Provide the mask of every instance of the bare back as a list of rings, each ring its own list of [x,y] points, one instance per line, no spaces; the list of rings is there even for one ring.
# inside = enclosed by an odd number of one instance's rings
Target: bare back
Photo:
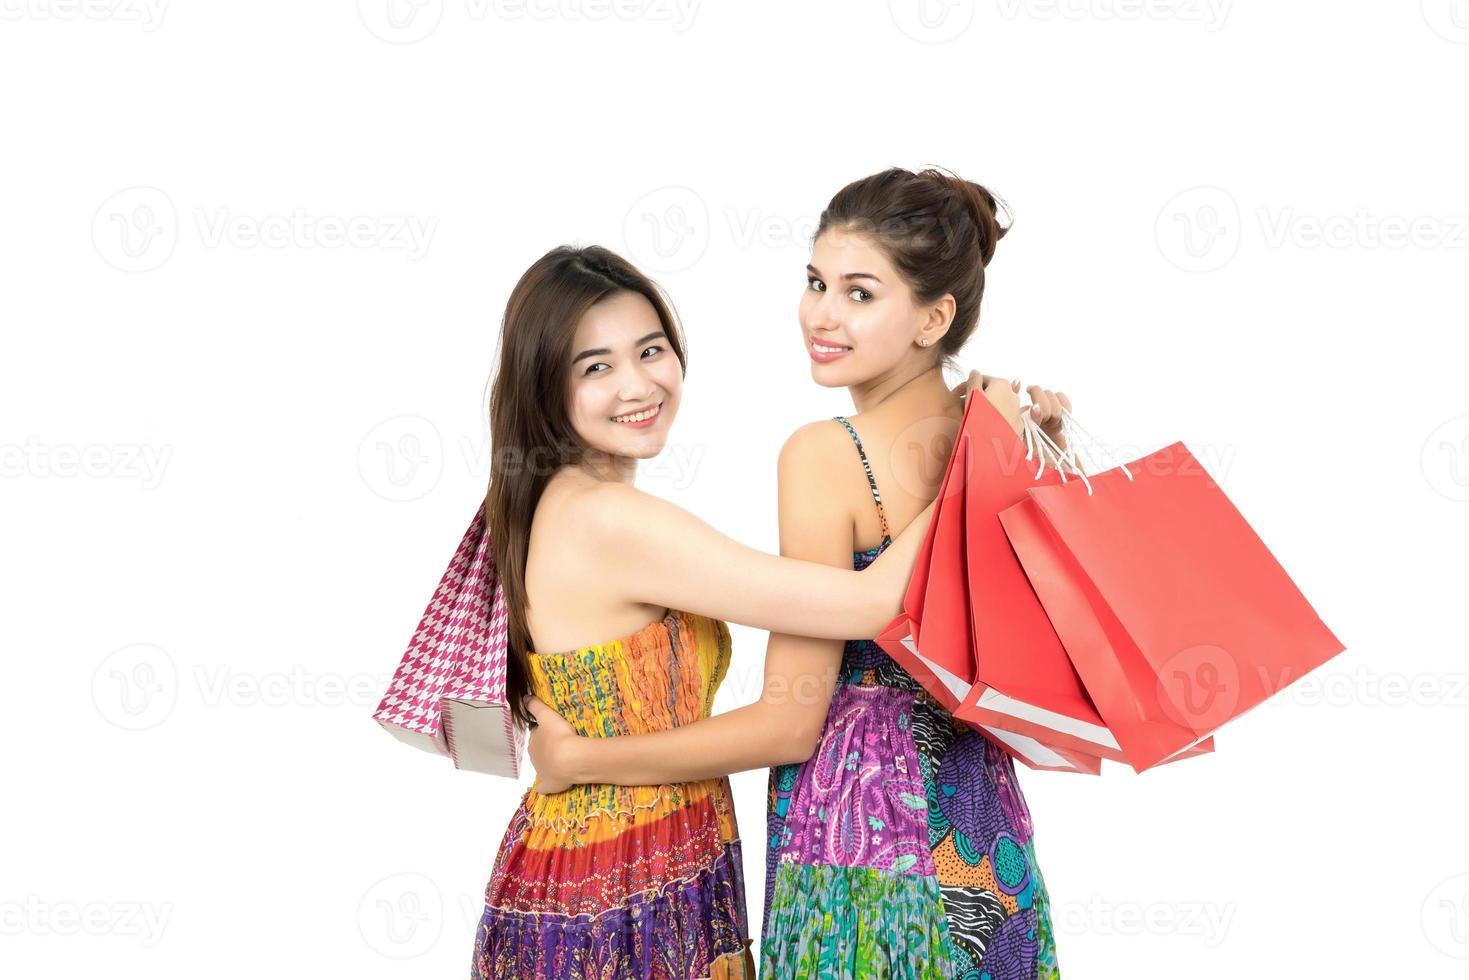
[[[890,535],[898,535],[936,498],[963,414],[962,404],[948,396],[940,400],[897,397],[847,419],[860,435],[875,486],[879,488]],[[829,491],[839,491],[843,505],[849,508],[853,519],[853,551],[864,551],[880,545],[883,535],[860,459],[852,451],[851,440],[836,421],[824,423],[834,430],[832,438],[844,461]]]

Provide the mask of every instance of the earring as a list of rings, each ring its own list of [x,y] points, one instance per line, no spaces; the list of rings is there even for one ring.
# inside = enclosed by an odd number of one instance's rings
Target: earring
[[[925,337],[920,339],[919,342],[920,346],[927,347],[930,345],[930,339]]]

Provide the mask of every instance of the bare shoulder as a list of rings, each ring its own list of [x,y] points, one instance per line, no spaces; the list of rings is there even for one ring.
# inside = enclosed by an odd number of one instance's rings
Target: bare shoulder
[[[623,483],[601,483],[596,485],[579,488],[568,494],[563,503],[563,515],[583,543],[606,556],[627,559],[658,553],[689,530],[689,525],[695,521],[692,515],[667,500]]]
[[[852,452],[850,437],[842,426],[833,419],[822,419],[798,427],[786,440],[779,455],[779,472],[781,481],[795,480],[821,482],[834,472],[834,467],[841,467]]]
[[[598,533],[617,531],[647,516],[648,511],[666,503],[659,498],[624,483],[600,482],[579,487],[566,492],[561,506],[565,517],[587,533]]]

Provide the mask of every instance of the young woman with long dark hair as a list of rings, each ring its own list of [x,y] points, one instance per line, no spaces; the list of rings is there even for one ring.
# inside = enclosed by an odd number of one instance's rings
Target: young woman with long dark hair
[[[897,612],[923,533],[922,524],[893,543],[892,553],[866,574],[758,552],[728,538],[684,510],[633,487],[637,463],[661,452],[679,405],[686,362],[683,339],[670,307],[654,284],[616,254],[595,246],[555,248],[523,274],[506,307],[491,398],[492,472],[485,507],[492,545],[509,612],[509,695],[513,706],[532,693],[543,712],[558,711],[577,734],[598,742],[689,725],[706,716],[731,655],[728,620],[785,633],[832,638],[876,634]],[[510,823],[493,868],[475,944],[475,978],[609,980],[752,976],[739,843],[728,781],[704,772],[697,778],[651,781],[651,786],[583,784],[551,795],[532,785]]]

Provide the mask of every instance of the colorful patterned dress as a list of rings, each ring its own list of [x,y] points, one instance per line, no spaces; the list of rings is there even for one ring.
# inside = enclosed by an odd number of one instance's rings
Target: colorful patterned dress
[[[581,785],[559,794],[542,795],[531,785],[504,838],[486,891],[486,906],[477,930],[472,973],[473,980],[674,980],[753,977],[739,839],[728,780],[721,778],[672,785],[629,787]],[[727,671],[731,649],[729,629],[722,621],[670,610],[664,618],[621,640],[563,653],[529,655],[532,691],[584,737],[611,737],[664,730],[707,718],[716,689]]]
[[[763,978],[959,978],[963,980],[1033,980],[1058,977],[1047,892],[1036,859],[1031,820],[1009,756],[981,734],[956,721],[872,640],[846,642],[839,681],[817,749],[808,762],[772,769],[769,790],[767,877],[761,972]],[[855,441],[876,503],[884,539],[879,547],[854,554],[854,568],[865,569],[891,542],[880,497],[859,438],[846,419],[838,417]]]

